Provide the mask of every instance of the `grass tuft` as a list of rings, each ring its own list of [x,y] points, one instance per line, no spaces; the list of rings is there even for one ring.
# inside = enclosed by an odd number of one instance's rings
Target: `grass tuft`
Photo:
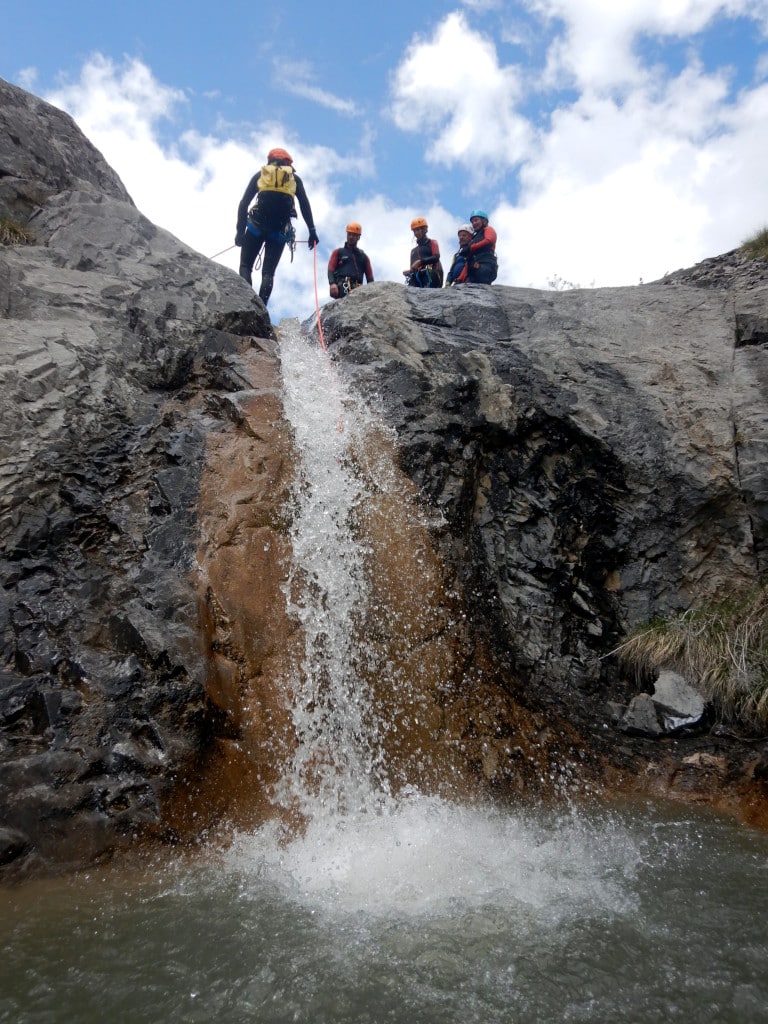
[[[0,218],[0,244],[6,245],[29,244],[33,241],[33,237],[31,233],[15,222],[6,218]]]
[[[768,225],[751,237],[743,242],[741,246],[742,251],[751,259],[759,259],[768,260]]]
[[[639,675],[646,675],[664,668],[675,670],[697,685],[702,694],[714,704],[722,719],[762,731],[768,728],[768,585],[747,594],[708,608],[684,613],[667,621],[654,623],[631,637],[616,651],[622,664]]]

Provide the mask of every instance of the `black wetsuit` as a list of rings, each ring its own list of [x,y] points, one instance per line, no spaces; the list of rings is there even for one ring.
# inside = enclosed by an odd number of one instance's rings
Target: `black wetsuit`
[[[408,286],[427,288],[441,288],[443,284],[443,270],[440,260],[439,246],[437,242],[428,238],[424,238],[411,251],[410,261],[411,267],[416,260],[421,260],[422,265],[419,270],[411,272],[407,280]]]
[[[260,251],[264,248],[261,283],[258,294],[266,305],[274,285],[274,275],[286,243],[290,238],[290,222],[295,213],[294,196],[284,192],[272,191],[259,191],[260,172],[249,181],[238,208],[236,243],[241,245],[239,275],[252,284],[252,269]],[[314,232],[314,223],[310,204],[300,177],[294,173],[296,188],[295,196],[308,230]],[[255,210],[248,216],[249,206],[258,193],[258,200]]]

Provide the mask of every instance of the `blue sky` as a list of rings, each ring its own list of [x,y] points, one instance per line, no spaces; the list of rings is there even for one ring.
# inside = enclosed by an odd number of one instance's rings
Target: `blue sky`
[[[121,177],[141,211],[209,257],[232,245],[237,204],[247,183],[273,144],[289,148],[309,193],[321,242],[317,269],[325,302],[325,263],[349,219],[359,220],[377,278],[401,281],[411,244],[411,217],[424,215],[448,262],[458,227],[477,205],[488,210],[499,235],[500,283],[541,288],[564,282],[585,286],[636,284],[733,248],[768,221],[768,177],[763,170],[768,141],[768,0],[465,0],[453,3],[402,0],[360,5],[350,14],[318,4],[177,3],[170,0],[111,6],[75,0],[66,5],[41,0],[36,4],[7,3],[0,47],[0,75],[69,111]],[[307,315],[313,308],[313,259],[305,246],[280,265],[270,307],[273,318]],[[217,260],[235,268],[238,254],[230,249]]]

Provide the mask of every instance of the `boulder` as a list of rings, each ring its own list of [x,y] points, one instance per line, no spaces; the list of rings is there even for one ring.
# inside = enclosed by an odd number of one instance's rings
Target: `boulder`
[[[664,671],[659,674],[655,684],[652,699],[660,713],[665,731],[673,732],[681,728],[688,728],[699,724],[704,716],[706,703],[702,695],[679,674],[671,671]]]
[[[656,704],[648,693],[642,693],[633,697],[621,721],[620,728],[625,732],[630,734],[653,738],[658,738],[663,734],[664,730],[658,719]]]

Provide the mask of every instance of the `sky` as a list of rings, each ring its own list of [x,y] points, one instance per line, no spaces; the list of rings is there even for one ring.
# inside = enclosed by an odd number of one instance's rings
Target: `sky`
[[[233,247],[237,206],[247,184],[274,145],[288,149],[309,196],[320,240],[316,260],[305,244],[281,261],[269,307],[272,318],[309,315],[315,309],[315,273],[321,302],[328,302],[326,265],[349,220],[360,221],[376,279],[402,281],[413,241],[409,225],[414,216],[425,216],[449,266],[458,229],[476,207],[487,211],[498,234],[499,284],[536,288],[634,285],[730,250],[768,223],[768,0],[388,0],[335,9],[318,3],[268,4],[202,0],[134,0],[129,4],[6,0],[4,24],[14,29],[0,35],[0,76],[67,110],[119,175],[141,212],[200,252],[235,270],[240,252]],[[300,219],[296,237],[306,241],[307,230]]]

